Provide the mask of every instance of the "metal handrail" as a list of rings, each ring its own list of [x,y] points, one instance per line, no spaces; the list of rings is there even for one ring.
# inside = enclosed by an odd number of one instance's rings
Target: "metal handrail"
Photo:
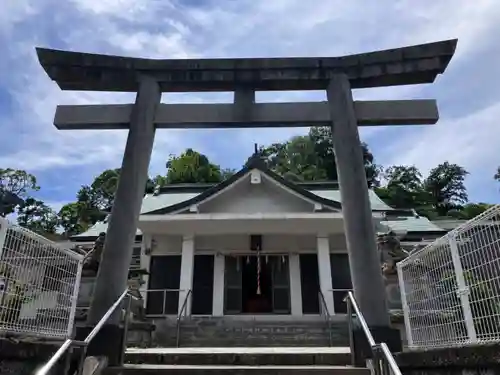
[[[73,341],[72,339],[67,339],[56,352],[49,360],[49,361],[36,372],[36,375],[46,375],[69,348],[72,345]]]
[[[187,306],[188,300],[192,293],[192,289],[189,289],[186,294],[180,311],[177,317],[176,338],[176,347],[179,347],[180,341],[180,325],[183,314],[183,313],[187,311]]]
[[[129,294],[128,287],[107,311],[92,330],[87,336],[84,341],[82,341],[67,339],[48,361],[36,373],[36,375],[47,375],[52,368],[71,346],[78,346],[83,347],[79,368],[77,374],[81,374],[81,370],[83,369],[83,360],[85,357],[87,351],[87,347],[118,307],[127,295],[131,298],[136,298]],[[130,306],[130,298],[127,309],[127,315],[129,314]],[[128,315],[124,324],[128,327]]]
[[[352,309],[357,317],[369,344],[374,359],[385,360],[389,367],[391,375],[402,375],[401,371],[388,347],[384,342],[377,344],[361,311],[354,296],[353,292],[349,291],[344,300],[348,305],[348,313],[350,337],[351,356],[354,356],[354,348],[352,334]],[[380,373],[381,368],[379,367],[380,363],[374,363],[374,366],[378,366],[375,370],[376,375]],[[381,353],[382,358],[378,358]]]
[[[321,288],[318,292],[322,306],[322,311],[324,311],[326,320],[327,320],[327,326],[329,337],[329,344],[330,348],[332,345],[332,341],[331,322],[331,315],[329,312],[323,292],[322,293]]]

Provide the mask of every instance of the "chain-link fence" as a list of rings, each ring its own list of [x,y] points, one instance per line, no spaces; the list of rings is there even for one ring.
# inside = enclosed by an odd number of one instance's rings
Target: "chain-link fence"
[[[72,332],[82,266],[83,256],[71,250],[60,247],[54,242],[26,229],[13,224],[0,217],[0,334],[29,336],[57,339],[69,337]]]
[[[398,263],[398,273],[409,348],[447,347],[500,341],[500,205],[496,205],[480,215],[450,232],[424,248]]]

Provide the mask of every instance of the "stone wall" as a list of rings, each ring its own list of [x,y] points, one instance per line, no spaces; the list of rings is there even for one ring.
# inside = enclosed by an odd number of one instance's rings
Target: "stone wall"
[[[404,375],[493,375],[500,374],[500,344],[486,345],[452,348],[428,350],[424,351],[412,351],[400,353],[396,355],[396,359]]]
[[[6,339],[0,339],[0,375],[32,375],[37,368],[45,363],[58,349],[58,345],[52,345],[36,343],[29,343],[21,342],[17,343]],[[56,367],[52,372],[51,375],[58,375],[61,369]]]
[[[259,319],[241,319],[237,317],[192,317],[181,321],[180,332],[180,346],[207,347],[257,347],[268,346],[273,347],[286,346],[290,347],[297,346],[329,346],[329,332],[327,323],[320,317],[314,318],[290,319],[277,317],[273,319],[267,319],[263,316]],[[175,318],[167,318],[156,321],[156,329],[153,335],[153,346],[176,346],[177,330],[177,322]],[[346,322],[332,322],[330,329],[333,346],[349,346],[347,326]]]

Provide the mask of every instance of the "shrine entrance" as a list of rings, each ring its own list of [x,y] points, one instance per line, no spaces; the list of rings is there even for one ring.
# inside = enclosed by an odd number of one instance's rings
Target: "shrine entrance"
[[[353,287],[358,304],[370,326],[377,330],[376,340],[389,343],[391,351],[400,351],[401,347],[394,338],[395,330],[391,327],[384,282],[380,269],[373,222],[358,126],[435,124],[439,118],[436,100],[353,101],[352,89],[432,83],[447,67],[455,51],[457,40],[446,41],[338,57],[154,60],[37,48],[38,59],[48,76],[63,90],[121,92],[137,93],[134,104],[57,106],[54,123],[58,129],[128,129],[128,137],[92,302],[88,315],[88,327],[95,326],[126,289],[134,244],[156,131],[162,128],[249,128],[330,126],[338,175],[343,219]],[[93,342],[95,352],[108,357],[110,365],[118,365],[121,354],[122,329],[120,325],[120,314],[113,314]],[[225,312],[230,313],[244,313],[243,267],[236,267],[236,259],[227,258],[227,283],[225,291]],[[161,104],[163,92],[223,92],[234,91],[233,103]],[[264,91],[291,91],[325,90],[327,100],[318,102],[255,103],[256,92]],[[277,272],[280,261],[276,260],[272,270],[272,313],[290,313],[289,276],[284,266]],[[180,280],[180,289],[186,291],[193,288],[193,277],[185,277]],[[322,212],[321,203],[314,211]],[[359,326],[356,335],[363,335]]]
[[[247,255],[243,256],[226,256],[225,261],[225,284],[224,313],[229,315],[236,314],[290,314],[290,284],[288,260],[288,256],[266,255],[257,256],[255,255]]]

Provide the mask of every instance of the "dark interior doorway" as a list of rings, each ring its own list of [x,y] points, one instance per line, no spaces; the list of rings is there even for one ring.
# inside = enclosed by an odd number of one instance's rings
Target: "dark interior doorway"
[[[257,280],[257,257],[254,255],[236,257],[226,256],[225,261],[225,289],[224,314],[290,314],[290,286],[288,256],[262,255],[261,260],[260,285],[260,294],[256,293],[258,285]]]
[[[260,275],[260,289],[258,283],[258,262],[257,257],[251,256],[246,259],[242,266],[242,295],[243,301],[242,308],[242,312],[253,314],[272,313],[273,309],[272,286],[272,279],[271,268],[261,256],[260,263],[261,270]],[[258,293],[258,288],[261,290]]]
[[[193,282],[192,295],[192,309],[191,311],[192,315],[208,315],[212,314],[213,304],[213,292],[214,270],[214,255],[195,255],[194,258]]]
[[[302,309],[303,314],[319,314],[320,309],[319,298],[319,292],[320,288],[319,283],[318,259],[316,254],[300,254],[299,258],[300,262],[301,278]]]
[[[146,309],[147,314],[156,315],[174,314],[177,315],[178,309],[180,279],[181,263],[181,255],[173,256],[151,256],[150,273]]]

